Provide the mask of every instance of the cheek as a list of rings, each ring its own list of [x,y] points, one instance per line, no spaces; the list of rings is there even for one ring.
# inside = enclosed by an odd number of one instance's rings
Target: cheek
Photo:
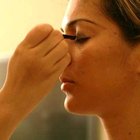
[[[130,72],[128,70],[129,68],[127,64],[127,58],[124,52],[128,52],[125,50],[126,51],[120,50],[120,51],[105,47],[107,48],[104,50],[100,48],[96,49],[89,49],[81,51],[78,55],[76,55],[75,59],[73,62],[73,69],[78,84],[75,90],[76,94],[80,96],[79,97],[77,96],[79,100],[79,102],[85,103],[90,102],[90,103],[95,100],[97,104],[97,99],[100,103],[106,100],[107,103],[110,99],[110,101],[117,96],[117,97],[123,93],[126,88],[131,80]]]
[[[86,81],[83,79],[90,79],[96,82],[104,83],[104,84],[108,82],[117,81],[121,78],[123,78],[127,73],[128,66],[127,61],[127,56],[129,55],[127,49],[119,49],[117,45],[116,47],[115,45],[111,47],[105,46],[90,47],[81,51],[76,57],[74,63],[76,72],[79,76],[80,79],[82,79],[82,81]],[[87,80],[86,82],[88,82]]]
[[[82,52],[81,51],[80,55],[77,55],[77,57],[73,64],[74,67],[73,67],[77,77],[77,79],[83,80],[80,82],[88,83],[89,86],[90,84],[90,83],[94,82],[94,84],[99,81],[100,82],[107,82],[106,80],[110,77],[111,73],[113,75],[119,74],[120,66],[119,61],[121,60],[116,60],[115,56],[107,53],[107,52],[103,51],[105,52],[95,51],[86,50]]]

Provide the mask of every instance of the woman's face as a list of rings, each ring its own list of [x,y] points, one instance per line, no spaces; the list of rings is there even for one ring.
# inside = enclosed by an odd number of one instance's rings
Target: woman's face
[[[132,90],[134,81],[133,69],[131,69],[130,57],[132,49],[129,43],[125,41],[119,28],[113,21],[104,15],[100,8],[99,0],[71,0],[65,15],[62,26],[65,33],[71,35],[76,35],[78,39],[74,40],[67,40],[70,48],[69,52],[71,53],[72,60],[69,66],[68,66],[60,77],[62,84],[61,88],[64,93],[66,93],[65,104],[66,109],[71,112],[83,114],[101,114],[109,112],[113,110],[117,110],[124,106],[124,103],[129,94]]]

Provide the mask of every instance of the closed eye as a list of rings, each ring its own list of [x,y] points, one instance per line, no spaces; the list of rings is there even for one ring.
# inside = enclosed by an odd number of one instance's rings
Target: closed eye
[[[84,43],[90,39],[90,37],[80,37],[76,36],[75,41],[75,42],[79,44],[83,44]]]
[[[63,37],[66,39],[74,40],[75,42],[81,44],[87,42],[85,41],[89,41],[87,40],[91,38],[90,37],[80,36],[75,36],[71,35],[63,34]]]

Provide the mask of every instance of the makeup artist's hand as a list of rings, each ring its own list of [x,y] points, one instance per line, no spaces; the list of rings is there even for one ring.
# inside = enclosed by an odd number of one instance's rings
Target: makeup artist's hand
[[[70,60],[70,56],[68,53],[68,46],[60,32],[55,30],[49,25],[41,25],[37,27],[35,27],[31,32],[30,31],[26,37],[17,48],[15,52],[10,61],[8,71],[7,79],[5,87],[7,87],[7,85],[10,93],[10,91],[14,91],[14,95],[12,96],[16,96],[13,98],[19,98],[19,104],[21,103],[20,99],[24,100],[25,98],[25,106],[31,106],[31,104],[35,104],[50,91],[55,84],[59,76],[68,64],[69,64]],[[29,105],[27,105],[27,104],[29,100]],[[18,94],[15,95],[16,94],[18,90]]]
[[[70,56],[68,53],[68,46],[60,32],[55,30],[49,25],[40,25],[31,30],[25,38],[20,44],[15,51],[9,62],[9,65],[7,74],[7,78],[3,87],[1,91],[0,103],[1,105],[1,101],[8,111],[9,109],[11,114],[14,114],[13,122],[10,122],[11,125],[15,125],[16,128],[16,124],[30,112],[31,112],[35,105],[39,103],[41,99],[47,95],[54,86],[59,76],[70,62]],[[10,126],[5,131],[10,130]],[[6,107],[10,107],[8,110]]]

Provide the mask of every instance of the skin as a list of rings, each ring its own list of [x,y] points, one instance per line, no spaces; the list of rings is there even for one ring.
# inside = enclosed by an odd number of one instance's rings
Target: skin
[[[133,44],[126,40],[122,33],[122,32],[118,25],[103,13],[101,9],[99,0],[86,0],[86,4],[84,0],[70,0],[62,25],[65,34],[75,35],[79,38],[88,38],[80,42],[67,40],[70,48],[69,52],[71,56],[71,62],[61,75],[60,80],[62,83],[61,89],[66,95],[64,106],[70,112],[78,114],[90,115],[94,115],[98,116],[102,123],[106,131],[108,136],[108,140],[138,140],[140,137],[140,118],[139,120],[140,112],[140,74],[140,43]]]
[[[0,140],[8,140],[15,129],[18,125],[35,107],[41,100],[43,98],[47,95],[54,86],[59,76],[70,62],[71,58],[68,52],[68,46],[62,35],[60,31],[54,30],[49,24],[42,24],[44,25],[39,25],[29,32],[25,38],[19,45],[15,51],[9,62],[7,77],[5,83],[0,91]]]

